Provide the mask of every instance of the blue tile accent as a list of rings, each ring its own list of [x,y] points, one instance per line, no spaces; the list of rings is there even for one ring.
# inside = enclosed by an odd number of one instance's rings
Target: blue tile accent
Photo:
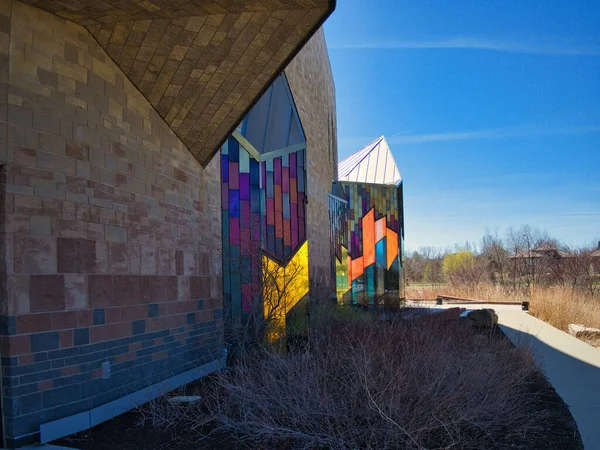
[[[204,300],[198,300],[197,307],[198,311],[200,311],[204,310]]]
[[[80,346],[89,344],[90,340],[89,339],[89,328],[78,328],[80,329],[76,329],[73,331],[74,339],[74,345],[76,346]]]
[[[34,334],[30,335],[30,347],[32,353],[43,351],[58,349],[60,345],[59,336],[59,332],[53,331],[55,332],[46,332]]]
[[[105,309],[94,309],[93,312],[93,325],[104,325],[105,323]]]
[[[192,325],[196,323],[196,320],[195,313],[187,313],[186,317],[188,326],[189,325]]]
[[[143,320],[134,320],[132,323],[132,334],[135,335],[145,333],[146,328],[146,324],[145,320],[141,319]]]
[[[158,317],[159,315],[159,305],[157,304],[149,304],[148,307],[148,317]]]
[[[16,334],[16,320],[15,316],[0,316],[0,335],[12,335]]]
[[[42,352],[40,353],[36,353],[34,356],[34,362],[43,362],[48,360],[48,352]]]

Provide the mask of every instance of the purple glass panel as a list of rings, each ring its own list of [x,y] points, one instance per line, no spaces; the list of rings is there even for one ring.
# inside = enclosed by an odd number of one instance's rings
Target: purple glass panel
[[[252,239],[259,244],[260,240],[260,234],[261,218],[260,214],[251,214],[252,235]]]
[[[289,179],[289,168],[287,167],[282,167],[282,192],[287,193],[289,193],[290,186]]]
[[[250,226],[250,203],[247,201],[241,201],[240,204],[241,209],[240,222],[240,227],[245,228],[249,228]]]
[[[305,236],[305,225],[303,220],[300,220],[298,226],[299,224],[298,235],[299,242],[301,242],[304,240]]]
[[[281,168],[282,170],[281,162],[281,158],[279,157],[280,158],[276,158],[273,160],[274,168],[274,184],[276,185],[280,185],[281,183]]]
[[[247,312],[251,311],[252,307],[252,284],[250,283],[246,283],[241,286],[242,290],[242,311]]]
[[[295,178],[296,178],[297,174],[296,173],[296,153],[291,153],[289,156],[289,161],[290,177]]]
[[[239,182],[238,163],[236,162],[229,162],[229,185],[230,189],[239,189]]]
[[[250,200],[250,174],[248,173],[240,173],[239,178],[240,200]]]
[[[230,230],[230,244],[235,245],[239,245],[240,243],[240,227],[239,218],[230,218],[229,222]]]
[[[251,239],[251,231],[249,227],[240,227],[240,250],[242,255],[250,255],[254,253],[254,247],[253,243]]]

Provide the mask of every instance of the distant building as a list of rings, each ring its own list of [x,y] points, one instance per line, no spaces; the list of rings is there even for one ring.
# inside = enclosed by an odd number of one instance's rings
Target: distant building
[[[381,136],[359,151],[340,162],[338,166],[339,184],[332,189],[333,199],[329,200],[339,209],[331,217],[340,236],[332,239],[334,246],[336,282],[338,300],[347,303],[362,305],[378,305],[395,306],[404,298],[404,263],[403,252],[404,244],[403,185],[401,176],[385,137]],[[346,204],[346,217],[339,211],[344,207],[335,200],[342,197]],[[347,232],[346,237],[341,234]]]

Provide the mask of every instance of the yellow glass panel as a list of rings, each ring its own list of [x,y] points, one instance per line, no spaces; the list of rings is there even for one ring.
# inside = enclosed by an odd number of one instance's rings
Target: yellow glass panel
[[[348,266],[348,262],[347,249],[343,246],[341,246],[342,252],[341,262],[335,259],[336,265],[336,293],[338,302],[342,302],[344,294],[350,289],[349,281]]]
[[[298,302],[308,294],[309,290],[308,247],[308,241],[305,241],[285,267],[263,254],[262,271],[264,317],[268,324],[268,339],[272,342],[277,339],[285,336],[286,324],[286,315]]]

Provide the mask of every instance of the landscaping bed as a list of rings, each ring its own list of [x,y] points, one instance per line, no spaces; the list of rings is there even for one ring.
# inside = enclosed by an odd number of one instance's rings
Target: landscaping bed
[[[579,450],[583,448],[576,426],[567,407],[548,382],[535,368],[528,353],[514,347],[497,326],[492,330],[475,330],[465,321],[415,320],[390,323],[367,319],[349,320],[346,316],[342,321],[331,320],[320,332],[309,353],[282,356],[267,351],[239,361],[234,368],[192,384],[175,394],[201,395],[201,401],[189,407],[172,406],[164,398],[91,429],[60,440],[56,444],[86,450],[106,449],[149,450],[155,449],[332,448],[423,448]]]

